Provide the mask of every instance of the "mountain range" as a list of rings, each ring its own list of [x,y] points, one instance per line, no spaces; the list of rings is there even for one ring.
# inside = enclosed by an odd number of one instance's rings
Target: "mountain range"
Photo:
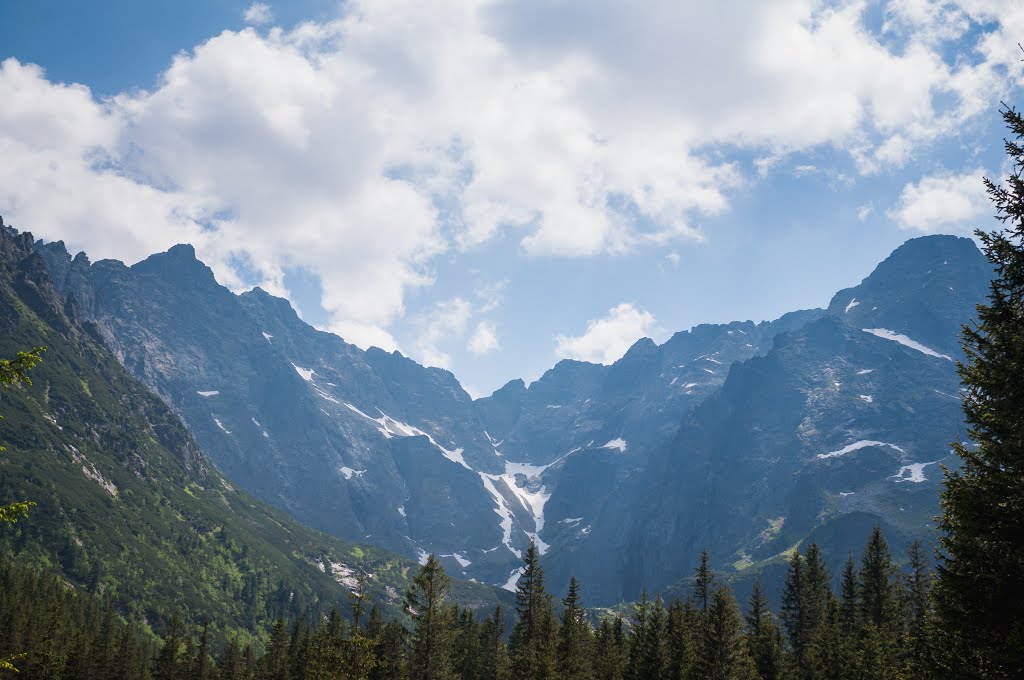
[[[605,605],[671,586],[687,575],[705,547],[721,572],[739,577],[777,568],[791,549],[812,538],[821,544],[833,568],[862,545],[872,525],[882,525],[897,546],[929,535],[950,440],[962,432],[958,375],[959,330],[985,296],[993,270],[970,239],[929,235],[907,241],[856,287],[837,292],[826,309],[796,311],[773,321],[701,325],[659,344],[642,338],[611,366],[562,360],[531,385],[515,379],[488,397],[473,400],[449,371],[420,365],[399,353],[359,348],[303,322],[289,303],[258,288],[237,295],[218,283],[190,246],[180,245],[131,266],[110,259],[92,263],[83,252],[72,257],[62,242],[33,243],[67,306],[88,323],[121,364],[183,419],[201,449],[229,481],[317,530],[421,559],[434,551],[454,575],[508,588],[516,584],[523,548],[535,540],[556,589],[574,574],[583,581],[590,604]]]
[[[52,279],[29,234],[18,234],[0,224],[0,357],[11,358],[18,352],[45,345],[41,363],[29,372],[30,381],[0,391],[0,444],[0,503],[27,500],[35,504],[27,517],[0,532],[0,545],[6,560],[55,570],[67,584],[102,597],[127,618],[161,630],[174,610],[191,622],[208,615],[214,635],[221,641],[233,633],[260,634],[277,618],[334,606],[347,613],[350,595],[364,573],[369,597],[391,615],[400,616],[402,595],[416,562],[374,546],[342,539],[307,528],[286,513],[270,507],[227,480],[209,460],[180,417],[147,387],[130,375],[110,351],[98,326],[80,317],[77,303],[66,299],[52,286]],[[452,589],[457,601],[486,609],[509,595],[478,584],[457,581]]]

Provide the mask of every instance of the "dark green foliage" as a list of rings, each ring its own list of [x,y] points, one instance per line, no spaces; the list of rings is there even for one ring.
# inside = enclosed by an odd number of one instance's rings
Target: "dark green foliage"
[[[802,594],[804,590],[804,560],[798,549],[793,551],[788,564],[788,568],[782,597],[781,612],[781,617],[789,642],[791,651],[797,663],[801,663],[805,655],[807,642],[806,631],[805,611],[802,605]]]
[[[875,527],[862,556],[857,585],[858,618],[861,625],[861,643],[864,654],[862,664],[869,677],[881,679],[895,677],[901,666],[901,643],[904,620],[902,606],[902,583],[881,530]]]
[[[516,608],[518,619],[510,638],[510,649],[513,677],[529,680],[548,680],[556,677],[556,651],[558,639],[558,622],[554,615],[551,595],[546,592],[543,571],[539,561],[539,552],[532,542],[524,556],[524,570],[517,583]]]
[[[908,675],[912,677],[923,677],[930,667],[930,655],[928,647],[928,621],[930,610],[929,596],[932,577],[928,568],[927,559],[919,541],[914,541],[908,551],[908,573],[906,587],[906,612],[907,619],[905,624],[906,638],[905,646],[906,668]]]
[[[747,647],[747,641],[743,633],[741,616],[738,607],[730,590],[725,587],[719,587],[713,593],[708,608],[704,613],[703,634],[697,665],[699,677],[711,680],[753,680],[757,675]]]
[[[182,623],[176,610],[170,618],[160,651],[154,662],[153,675],[156,680],[185,680],[187,665],[183,660],[184,634]]]
[[[808,641],[801,666],[783,644],[784,637],[758,581],[754,583],[746,615],[742,616],[728,586],[714,587],[704,612],[689,600],[674,599],[665,607],[660,596],[636,602],[631,627],[620,617],[603,617],[594,631],[582,602],[580,584],[572,578],[558,619],[554,616],[537,555],[528,553],[526,571],[533,577],[521,586],[520,609],[527,615],[533,599],[536,639],[520,618],[511,653],[504,640],[505,624],[500,605],[480,621],[475,611],[449,602],[449,578],[433,555],[415,574],[406,599],[411,635],[399,620],[387,620],[381,607],[371,606],[364,625],[347,624],[335,608],[328,613],[305,612],[291,621],[276,619],[267,643],[259,649],[231,637],[220,650],[214,647],[209,626],[194,626],[172,613],[160,644],[138,626],[125,625],[113,609],[96,605],[96,598],[36,572],[0,562],[0,630],[11,632],[0,645],[0,655],[21,647],[31,652],[18,663],[25,678],[81,678],[85,680],[173,678],[184,680],[402,680],[414,679],[505,680],[523,677],[582,680],[758,680],[846,680],[931,678],[921,657],[931,649],[931,614],[928,596],[929,575],[919,546],[911,546],[906,574],[897,570],[879,530],[868,541],[859,569],[848,559],[838,596],[826,592],[826,604]],[[814,573],[817,558],[811,550],[800,562],[800,574]],[[512,663],[517,657],[520,664],[534,663],[532,675],[519,675]],[[352,606],[362,607],[356,583]],[[526,657],[532,643],[535,657]]]
[[[707,610],[712,592],[712,586],[714,582],[714,574],[710,566],[710,559],[709,552],[705,549],[701,555],[699,564],[695,571],[694,588],[694,598],[697,605],[702,612]]]
[[[504,638],[505,628],[501,606],[497,605],[493,613],[484,622],[480,631],[480,662],[479,669],[481,678],[487,678],[497,680],[509,680],[511,676],[511,667],[508,652]]]
[[[796,549],[790,559],[782,600],[782,619],[790,642],[796,674],[802,677],[809,677],[813,675],[808,657],[815,639],[821,638],[819,631],[825,620],[833,597],[830,584],[830,577],[823,561],[819,547],[812,542],[803,556]]]
[[[754,583],[748,605],[748,611],[745,618],[747,637],[752,660],[758,673],[763,680],[781,680],[784,672],[783,645],[782,633],[771,612],[762,590],[760,577]]]
[[[19,670],[18,678],[51,678],[74,677],[86,680],[150,678],[150,660],[153,655],[153,638],[141,628],[127,625],[107,606],[101,607],[93,597],[75,592],[58,579],[35,570],[14,565],[0,553],[0,644],[0,657],[15,656],[11,663]]]
[[[411,677],[415,680],[445,680],[454,677],[452,666],[453,623],[451,614],[445,605],[449,594],[450,580],[435,555],[431,554],[412,580],[405,598],[405,609],[413,622],[412,643],[410,655]]]
[[[699,649],[699,613],[690,601],[675,599],[670,604],[668,610],[668,620],[666,632],[666,664],[665,677],[669,680],[683,680],[690,677],[695,671],[697,657]]]
[[[977,231],[984,253],[997,270],[986,303],[977,307],[977,323],[964,326],[962,333],[965,360],[959,367],[964,390],[963,407],[968,425],[968,442],[958,441],[952,445],[962,464],[958,471],[947,470],[941,504],[940,551],[934,595],[938,620],[936,650],[940,674],[952,677],[1007,678],[1024,676],[1024,175],[1024,118],[1011,107],[1002,112],[1011,136],[1004,145],[1012,165],[1010,174],[1002,185],[985,178],[985,184],[1003,228],[989,232]]]
[[[558,677],[562,680],[585,680],[592,677],[593,633],[582,604],[579,584],[575,577],[571,577],[567,595],[563,600],[564,607],[561,622],[557,657]]]
[[[22,384],[32,385],[28,375],[28,371],[35,367],[41,360],[41,353],[45,351],[45,347],[38,347],[28,352],[19,351],[14,360],[0,359],[0,387]],[[0,505],[0,524],[12,524],[28,515],[29,508],[36,504],[27,500]],[[0,452],[7,450],[0,443]]]
[[[629,648],[629,658],[628,671],[626,676],[628,680],[637,680],[641,679],[642,656],[647,648],[648,628],[648,622],[650,610],[650,602],[646,587],[642,591],[640,599],[634,607],[634,612],[631,624],[631,632]]]
[[[614,622],[608,618],[602,619],[595,636],[595,646],[594,679],[599,680],[623,680],[626,671],[628,651],[626,637],[623,631],[623,621],[621,617],[615,617]]]

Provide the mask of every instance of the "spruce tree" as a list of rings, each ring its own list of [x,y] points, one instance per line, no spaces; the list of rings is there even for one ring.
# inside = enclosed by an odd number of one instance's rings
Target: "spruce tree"
[[[115,661],[118,649],[119,640],[116,628],[116,619],[112,607],[108,604],[105,610],[99,633],[99,637],[93,645],[90,662],[90,672],[92,677],[100,680],[111,679],[115,678]]]
[[[745,619],[747,627],[746,632],[752,659],[761,680],[780,680],[783,676],[783,647],[781,630],[773,617],[763,592],[760,577],[757,577],[752,588]]]
[[[976,231],[986,257],[996,267],[987,302],[977,306],[977,322],[964,326],[961,338],[966,360],[959,365],[969,442],[955,441],[952,447],[961,460],[960,470],[947,470],[941,498],[940,550],[934,594],[937,619],[935,646],[940,673],[962,677],[1006,678],[1024,676],[1024,145],[1024,117],[1008,106],[1001,112],[1012,137],[1004,143],[1012,167],[1003,185],[985,178],[986,188],[1002,226],[990,232]]]
[[[702,551],[699,566],[695,569],[694,590],[694,594],[695,602],[702,612],[706,611],[709,604],[712,592],[712,586],[714,582],[714,573],[710,566],[710,558],[709,553],[706,549]]]
[[[781,610],[781,617],[787,636],[794,663],[799,666],[803,663],[807,641],[805,637],[806,626],[802,595],[804,591],[804,561],[799,549],[795,549],[790,557],[782,595]]]
[[[663,677],[667,666],[666,659],[666,633],[667,617],[662,599],[659,594],[655,599],[648,616],[646,630],[639,657],[639,673],[637,677],[657,679]]]
[[[568,592],[563,601],[564,606],[559,634],[557,665],[558,669],[558,677],[562,680],[589,680],[592,676],[592,667],[593,635],[583,607],[577,579],[570,576]]]
[[[670,680],[686,680],[694,671],[699,644],[698,633],[698,614],[691,601],[683,601],[677,598],[672,601],[669,608],[666,635],[666,677]]]
[[[889,552],[887,543],[879,527],[875,527],[862,556],[857,585],[858,617],[861,628],[860,638],[863,654],[861,665],[868,677],[881,679],[895,677],[900,669],[901,640],[903,629],[902,594],[896,566]]]
[[[514,677],[524,680],[548,680],[556,676],[557,621],[554,616],[551,596],[545,591],[543,570],[539,562],[539,555],[535,543],[531,543],[524,557],[524,570],[517,583],[516,598],[517,621],[510,640],[510,651]]]
[[[507,647],[504,640],[505,625],[503,619],[503,612],[499,603],[490,617],[486,619],[481,629],[481,677],[496,680],[511,680],[511,669]]]
[[[626,669],[626,680],[643,680],[642,669],[643,662],[642,658],[647,648],[648,626],[648,621],[651,605],[646,587],[644,586],[640,598],[634,606],[634,614],[632,620],[629,648],[628,665]]]
[[[931,576],[924,552],[919,541],[915,540],[908,550],[907,607],[906,638],[907,672],[910,677],[924,677],[930,667],[928,632],[928,620],[930,616],[929,594],[931,583]]]
[[[704,614],[705,619],[704,632],[698,663],[699,677],[708,680],[754,680],[757,676],[742,628],[742,621],[738,607],[730,590],[724,586],[716,589],[713,594],[707,610]]]
[[[481,650],[480,641],[480,627],[476,620],[472,611],[468,608],[460,608],[456,607],[452,614],[457,623],[456,624],[453,664],[456,676],[461,680],[485,680],[480,671]]]
[[[800,671],[803,677],[815,680],[843,680],[854,677],[851,672],[854,668],[848,664],[852,659],[849,654],[849,648],[845,645],[840,617],[840,604],[834,597],[829,600],[824,613],[815,629],[808,647],[804,667]]]
[[[852,639],[856,632],[858,624],[857,581],[857,573],[853,556],[849,555],[845,563],[841,580],[840,605],[839,615],[844,635]]]
[[[344,666],[347,677],[353,680],[369,680],[371,672],[377,665],[378,661],[375,654],[374,641],[364,633],[360,625],[362,617],[369,599],[366,589],[366,585],[368,578],[365,572],[360,571],[357,576],[355,589],[349,593],[350,603],[353,618],[349,638],[344,642],[343,652]]]
[[[212,680],[215,672],[215,668],[210,658],[209,620],[204,618],[203,625],[198,646],[196,650],[196,654],[192,664],[191,680]]]
[[[221,680],[250,680],[246,670],[241,648],[236,638],[233,637],[228,643],[224,650],[219,666]]]
[[[176,610],[172,615],[163,638],[163,644],[154,666],[154,680],[182,680],[181,653],[184,642],[184,631],[182,623]]]
[[[834,637],[835,631],[822,631],[834,599],[830,583],[830,577],[819,547],[816,543],[810,543],[804,558],[804,565],[800,596],[801,617],[803,628],[801,636],[805,654],[811,654],[820,659],[835,653],[834,649],[813,649],[817,645],[832,645],[835,641]],[[806,677],[813,677],[812,663],[805,660],[801,669]],[[837,615],[834,622],[838,623]]]
[[[290,638],[283,618],[277,618],[274,624],[266,651],[260,659],[257,676],[261,680],[291,680],[289,651],[290,643]]]
[[[617,616],[613,623],[611,619],[603,618],[598,628],[595,641],[594,677],[598,680],[623,680],[625,676],[626,655],[625,644],[625,636],[623,632],[623,624],[621,616]]]
[[[380,609],[376,604],[371,607],[365,635],[372,641],[373,654],[377,662],[370,672],[370,680],[400,680],[402,668],[404,640],[404,628],[396,621],[386,622]]]
[[[452,622],[445,606],[450,587],[450,580],[435,555],[431,554],[413,578],[405,597],[405,610],[413,621],[412,644],[409,661],[409,676],[414,680],[448,680],[454,677],[452,669]]]

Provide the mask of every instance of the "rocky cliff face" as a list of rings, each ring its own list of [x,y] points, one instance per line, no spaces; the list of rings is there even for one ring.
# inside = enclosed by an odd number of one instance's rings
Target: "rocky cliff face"
[[[243,628],[259,635],[278,615],[300,615],[308,606],[346,606],[357,570],[368,572],[372,600],[397,614],[412,562],[376,547],[346,541],[314,531],[230,484],[210,463],[182,420],[152,391],[131,376],[110,352],[97,325],[82,320],[77,307],[54,287],[43,257],[35,250],[31,235],[16,233],[0,224],[0,357],[7,358],[31,347],[46,346],[42,362],[30,372],[32,382],[0,390],[0,442],[8,448],[0,457],[0,503],[29,499],[36,504],[26,519],[0,533],[0,549],[25,564],[44,564],[74,587],[104,595],[121,615],[157,626],[176,609],[187,618],[209,616],[218,637]],[[454,585],[460,600],[487,609],[496,601],[494,589],[462,582]],[[139,348],[124,346],[122,356],[147,357]]]
[[[959,328],[984,296],[992,270],[971,241],[949,237],[928,237],[908,242],[877,268],[860,286],[837,293],[824,317],[777,337],[768,354],[734,365],[724,385],[684,418],[674,438],[651,455],[646,465],[630,476],[589,525],[593,528],[577,547],[577,558],[558,567],[574,571],[611,598],[634,596],[637,582],[657,591],[688,572],[679,565],[694,565],[704,547],[711,550],[716,565],[730,571],[759,570],[780,562],[783,552],[813,536],[822,544],[836,571],[849,552],[858,553],[873,524],[883,525],[897,549],[914,538],[929,536],[942,478],[940,464],[954,465],[948,443],[962,433],[957,368]],[[594,567],[605,553],[619,556],[613,570]]]
[[[642,339],[611,367],[563,360],[530,386],[514,380],[489,397],[473,401],[449,372],[421,366],[397,353],[360,349],[302,323],[288,303],[257,289],[238,296],[221,287],[185,245],[131,266],[70,256],[61,244],[35,244],[54,277],[86,318],[95,320],[122,363],[180,412],[205,450],[230,478],[312,526],[414,555],[437,551],[453,573],[500,585],[514,584],[520,551],[537,539],[556,585],[573,573],[583,578],[594,604],[633,597],[643,584],[653,588],[684,575],[703,546],[711,547],[721,567],[755,569],[814,532],[832,537],[845,558],[844,540],[861,541],[863,532],[842,526],[880,521],[907,536],[921,534],[936,505],[937,466],[960,422],[956,372],[957,330],[983,298],[991,270],[971,240],[929,236],[904,244],[858,287],[839,292],[827,309],[791,313],[774,322],[705,325],[677,334],[660,346]]]

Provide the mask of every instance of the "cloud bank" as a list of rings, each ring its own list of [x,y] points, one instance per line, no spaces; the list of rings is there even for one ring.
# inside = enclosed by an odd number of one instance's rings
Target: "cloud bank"
[[[238,289],[255,284],[287,296],[286,273],[298,267],[319,277],[329,329],[360,345],[397,346],[390,329],[404,314],[408,293],[433,282],[432,262],[502,237],[513,239],[523,257],[583,257],[708,238],[704,221],[729,209],[732,194],[794,152],[825,146],[847,155],[863,175],[902,166],[920,149],[971,120],[1022,79],[1016,41],[1024,32],[1024,6],[1012,2],[895,0],[882,5],[880,26],[864,1],[728,0],[723,3],[650,2],[641,13],[630,3],[454,0],[436,3],[354,0],[334,21],[224,32],[177,56],[154,88],[99,100],[84,86],[51,82],[40,68],[10,58],[0,66],[0,209],[8,220],[101,256],[133,261],[182,241],[192,241],[223,283]],[[954,179],[941,178],[907,187],[893,215],[905,227],[932,231],[946,213],[929,212],[927,196],[939,196],[967,220],[976,204],[953,202]],[[567,353],[604,360],[613,353],[565,339]],[[273,20],[269,7],[258,2],[245,11],[248,23],[264,25]],[[477,326],[474,345],[482,354],[492,344]],[[961,41],[962,58],[944,58],[951,41]],[[419,359],[436,349],[425,342]]]

